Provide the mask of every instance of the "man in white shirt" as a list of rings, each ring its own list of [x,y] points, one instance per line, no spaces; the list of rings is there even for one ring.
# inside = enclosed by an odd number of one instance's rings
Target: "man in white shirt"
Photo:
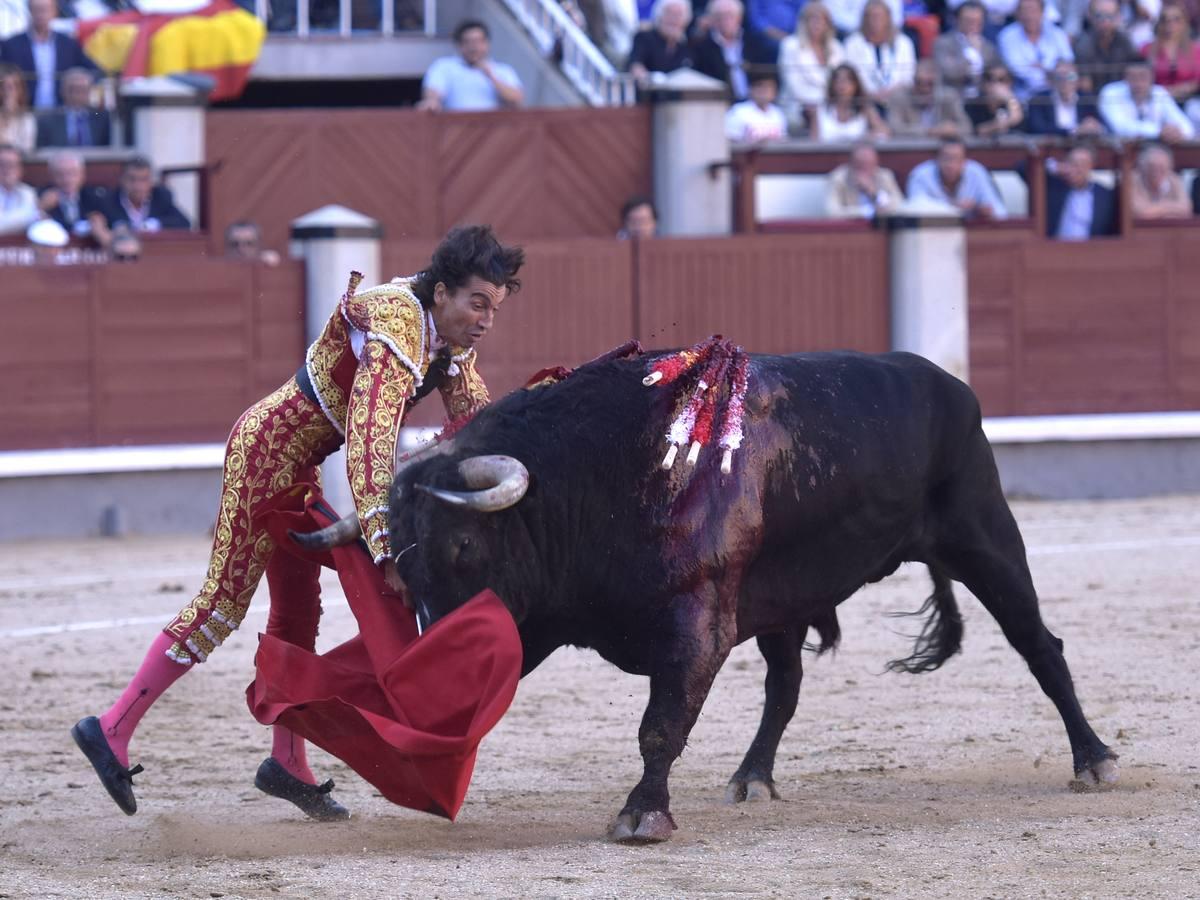
[[[0,235],[23,233],[27,227],[40,217],[36,193],[32,187],[22,182],[23,168],[21,155],[17,149],[10,145],[0,145]]]
[[[778,90],[777,77],[773,72],[760,70],[751,74],[749,92],[750,98],[734,105],[726,112],[725,129],[728,138],[732,143],[755,144],[784,140],[787,136],[787,119],[781,108],[774,103]]]
[[[998,35],[997,42],[1000,55],[1015,78],[1015,92],[1020,100],[1025,103],[1033,93],[1049,89],[1049,75],[1061,60],[1074,61],[1074,54],[1066,32],[1045,18],[1044,0],[1019,0],[1016,13],[1017,21],[1003,28]]]
[[[437,59],[426,73],[423,84],[423,97],[417,108],[439,111],[479,111],[518,107],[523,103],[524,96],[520,79],[511,66],[490,59],[490,36],[486,25],[479,21],[469,20],[459,23],[454,32],[454,40],[460,55]]]
[[[1170,143],[1192,139],[1195,135],[1195,127],[1164,87],[1154,84],[1152,70],[1149,62],[1139,61],[1126,66],[1124,80],[1108,84],[1100,91],[1098,109],[1112,132],[1119,137],[1132,137],[1158,139]]]

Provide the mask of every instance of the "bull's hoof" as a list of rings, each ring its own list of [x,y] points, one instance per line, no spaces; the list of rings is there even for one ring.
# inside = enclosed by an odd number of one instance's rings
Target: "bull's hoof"
[[[729,804],[735,804],[743,802],[755,802],[781,799],[772,781],[752,778],[746,779],[735,775],[728,784],[725,794],[725,802]]]
[[[644,812],[623,812],[609,830],[609,838],[615,842],[635,844],[664,842],[669,839],[677,826],[669,812],[656,810]]]
[[[1104,791],[1114,788],[1119,780],[1119,767],[1115,759],[1106,758],[1093,763],[1078,773],[1069,785],[1072,791],[1079,793]]]

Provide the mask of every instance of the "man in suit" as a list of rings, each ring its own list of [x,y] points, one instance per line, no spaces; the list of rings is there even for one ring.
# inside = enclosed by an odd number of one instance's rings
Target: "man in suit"
[[[1037,93],[1031,97],[1026,115],[1025,128],[1027,133],[1037,135],[1052,135],[1064,137],[1102,134],[1105,129],[1094,97],[1081,95],[1078,88],[1080,81],[1075,63],[1061,60],[1054,69],[1051,88]]]
[[[1117,229],[1116,200],[1114,191],[1091,181],[1095,155],[1089,146],[1077,146],[1070,151],[1061,165],[1052,159],[1047,162],[1046,185],[1047,220],[1047,236],[1063,240],[1085,240],[1095,237],[1116,235]]]
[[[748,70],[765,69],[775,65],[778,50],[758,33],[746,30],[743,26],[743,7],[740,0],[712,0],[707,9],[710,25],[706,33],[695,42],[693,53],[693,65],[696,70],[727,84],[735,101],[745,101],[749,95],[749,81]]]
[[[85,185],[86,171],[84,161],[76,151],[63,150],[55,153],[49,160],[49,170],[53,183],[41,192],[39,199],[39,207],[45,216],[58,222],[71,234],[82,236],[91,234],[92,227],[89,219],[92,213],[102,213],[107,199],[106,188]]]
[[[94,108],[89,104],[93,77],[91,71],[81,68],[66,70],[62,78],[63,107],[42,114],[38,119],[37,147],[82,147],[107,146],[111,144],[111,120],[107,110]]]
[[[190,223],[186,217],[175,205],[169,188],[154,185],[151,163],[145,157],[134,157],[123,165],[118,190],[110,194],[102,210],[89,216],[98,243],[105,248],[110,244],[113,231],[120,225],[135,233],[155,233],[163,230],[190,229]]]
[[[34,109],[50,109],[60,104],[61,98],[58,86],[59,74],[69,69],[80,68],[97,71],[95,64],[87,57],[79,43],[71,37],[52,30],[51,25],[56,13],[56,0],[29,0],[30,28],[25,32],[14,36],[0,44],[0,60],[19,67],[26,77],[28,93]]]
[[[973,98],[981,94],[985,72],[1001,64],[1000,56],[994,44],[983,35],[986,13],[979,0],[967,0],[958,7],[955,17],[955,29],[941,35],[934,43],[933,56],[944,85],[960,92],[964,98]]]

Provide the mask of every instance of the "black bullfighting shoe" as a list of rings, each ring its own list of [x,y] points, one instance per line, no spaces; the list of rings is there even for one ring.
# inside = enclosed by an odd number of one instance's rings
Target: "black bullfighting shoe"
[[[307,784],[290,773],[274,757],[267,757],[259,767],[255,779],[255,786],[268,795],[292,802],[310,818],[319,821],[338,821],[350,818],[350,811],[331,797],[334,781],[329,780],[320,785]]]
[[[104,735],[98,717],[90,716],[79,721],[70,731],[76,744],[91,763],[104,787],[123,812],[130,816],[137,812],[137,803],[134,795],[132,776],[144,770],[140,764],[130,768],[123,766],[112,751]]]

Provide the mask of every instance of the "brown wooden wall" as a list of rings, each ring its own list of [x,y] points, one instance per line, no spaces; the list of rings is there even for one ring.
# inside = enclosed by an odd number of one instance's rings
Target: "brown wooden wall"
[[[232,220],[247,219],[260,223],[267,246],[281,250],[287,240],[290,221],[326,204],[339,203],[380,220],[388,239],[437,238],[456,223],[489,222],[507,239],[596,237],[613,235],[618,230],[620,205],[632,194],[649,192],[651,180],[650,113],[644,108],[549,110],[439,115],[410,110],[211,110],[206,118],[207,158],[213,169],[210,180],[211,229],[219,235]]]
[[[302,318],[303,265],[288,261],[272,268],[198,259],[147,259],[135,265],[4,267],[4,328],[0,330],[0,376],[7,389],[0,393],[0,450],[53,447],[223,440],[241,410],[282,383],[298,366],[304,346]]]
[[[968,231],[971,381],[988,416],[1200,409],[1200,253],[1200,224],[1144,230],[1124,238],[1070,244],[1037,238],[1027,230]]]

